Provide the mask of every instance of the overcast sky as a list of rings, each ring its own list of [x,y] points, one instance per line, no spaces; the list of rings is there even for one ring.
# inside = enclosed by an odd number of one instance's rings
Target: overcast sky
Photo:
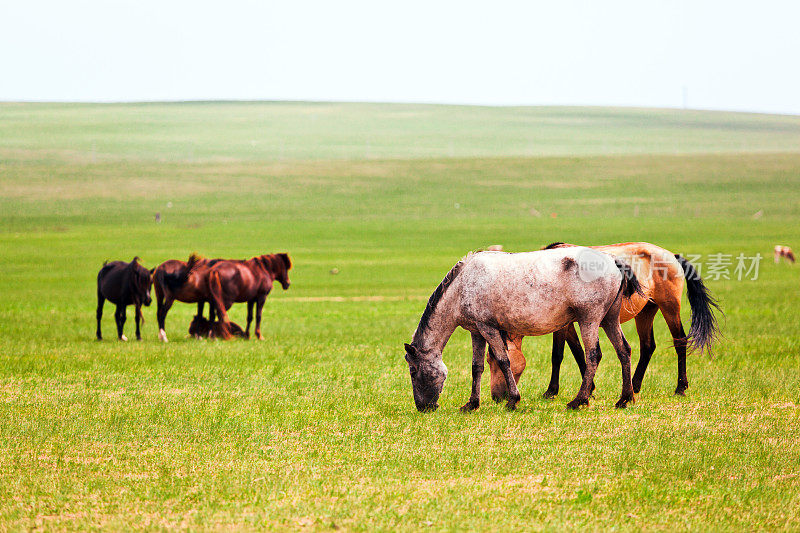
[[[413,1],[234,1],[217,2],[80,0],[64,1],[0,0],[0,100],[67,100],[96,101],[224,99],[334,100],[551,105],[612,105],[674,107],[800,113],[800,2],[763,0],[755,2],[697,0],[651,1]]]

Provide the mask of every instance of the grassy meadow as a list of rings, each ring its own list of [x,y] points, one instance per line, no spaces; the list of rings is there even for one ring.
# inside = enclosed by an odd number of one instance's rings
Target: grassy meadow
[[[800,250],[800,117],[671,110],[584,108],[496,108],[374,104],[251,103],[95,104],[0,104],[0,461],[0,531],[121,529],[430,530],[800,530],[800,265],[773,264],[772,247],[780,242]],[[635,405],[618,411],[619,365],[605,338],[594,402],[577,413],[564,408],[579,386],[579,374],[567,355],[558,399],[542,399],[549,378],[550,337],[526,339],[527,369],[520,384],[523,399],[515,413],[491,402],[485,375],[482,407],[468,416],[457,411],[469,396],[471,350],[468,333],[458,330],[443,354],[450,374],[436,414],[419,414],[414,407],[402,343],[410,340],[427,298],[450,267],[468,251],[501,243],[509,251],[528,251],[557,240],[588,244],[646,240],[687,255],[731,254],[730,279],[706,280],[724,310],[723,336],[712,356],[689,356],[687,397],[674,397],[677,361],[665,323],[656,317],[656,350]],[[112,306],[106,305],[102,342],[94,341],[95,278],[103,260],[140,258],[147,267],[192,253],[237,258],[287,250],[294,260],[289,291],[275,289],[264,308],[263,341],[200,341],[186,338],[194,306],[177,302],[167,318],[168,345],[158,342],[154,305],[147,309],[142,342],[116,342]],[[763,255],[757,279],[736,280],[734,257]],[[638,359],[638,336],[630,322],[622,327]],[[247,310],[241,303],[231,310],[231,318],[244,326]],[[133,338],[132,308],[125,331]],[[684,325],[690,312],[684,297]]]

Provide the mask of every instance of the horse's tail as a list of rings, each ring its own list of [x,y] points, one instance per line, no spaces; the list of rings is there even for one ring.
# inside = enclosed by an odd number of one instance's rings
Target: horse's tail
[[[98,286],[102,279],[108,272],[114,268],[114,266],[113,265],[109,265],[109,260],[105,260],[101,268],[98,273],[97,279],[98,281]]]
[[[190,256],[187,262],[187,268],[188,272],[191,272],[203,258],[198,254],[194,251]]]
[[[219,273],[212,269],[208,277],[208,287],[211,298],[211,305],[215,308],[219,323],[219,336],[226,340],[231,337],[230,322],[222,297],[222,286]]]
[[[691,307],[691,325],[687,340],[690,347],[699,349],[701,353],[706,350],[710,352],[712,344],[719,334],[719,329],[717,319],[714,313],[714,309],[722,313],[716,299],[712,297],[694,266],[680,255],[676,253],[675,257],[682,267],[687,284],[688,299]]]
[[[166,272],[160,267],[156,268],[154,275],[154,280],[164,288],[169,289],[169,291],[174,292],[184,286],[187,282],[191,273],[202,259],[202,257],[195,253],[192,253],[189,258],[186,267],[176,272]]]
[[[614,258],[615,263],[623,277],[620,290],[624,297],[631,298],[635,294],[644,295],[643,289],[631,267],[625,262],[617,258]]]

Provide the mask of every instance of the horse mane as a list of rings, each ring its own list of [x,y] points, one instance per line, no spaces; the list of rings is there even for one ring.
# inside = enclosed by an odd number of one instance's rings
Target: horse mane
[[[202,260],[203,262],[203,257],[196,252],[190,253],[187,263],[188,271],[193,270]]]
[[[279,271],[282,265],[287,272],[291,267],[291,261],[287,253],[280,253],[276,254],[266,254],[252,258],[266,270],[276,275]]]
[[[545,250],[546,250],[558,248],[567,244],[563,242],[554,242],[550,244],[540,249]]]
[[[458,261],[445,276],[442,281],[430,296],[425,309],[420,319],[415,337],[427,329],[429,321],[437,305],[448,288],[460,272],[470,254],[468,256]]]
[[[292,263],[288,253],[279,253],[275,255],[281,260],[282,260],[287,271],[291,269],[292,265]]]

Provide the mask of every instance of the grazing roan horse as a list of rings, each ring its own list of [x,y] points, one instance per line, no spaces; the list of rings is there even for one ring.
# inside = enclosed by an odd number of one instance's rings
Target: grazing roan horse
[[[487,343],[495,361],[505,377],[509,393],[508,408],[514,409],[520,398],[507,353],[506,340],[507,336],[542,335],[552,333],[575,321],[579,322],[584,343],[589,347],[587,369],[577,397],[567,404],[572,410],[588,403],[591,384],[600,359],[599,328],[603,328],[614,346],[622,367],[622,392],[616,407],[624,407],[634,399],[630,368],[630,348],[620,328],[619,315],[622,298],[640,290],[635,275],[628,266],[606,254],[585,248],[571,248],[522,253],[482,252],[469,254],[452,268],[431,296],[410,344],[405,345],[415,404],[419,411],[435,410],[448,371],[442,360],[442,351],[456,328],[460,326],[472,333],[472,391],[468,402],[461,409],[465,411],[477,409],[480,403],[480,382],[484,367],[484,355]]]
[[[634,391],[639,393],[645,372],[656,347],[653,329],[653,322],[656,314],[660,310],[669,328],[678,360],[678,376],[675,394],[684,395],[688,385],[686,370],[687,347],[709,350],[717,335],[717,322],[713,311],[720,309],[694,267],[683,257],[650,243],[634,242],[592,247],[615,257],[631,265],[642,288],[642,294],[635,294],[629,299],[623,301],[619,320],[624,323],[634,317],[640,342],[640,357],[632,380]],[[555,397],[559,390],[559,372],[566,342],[569,346],[582,374],[586,367],[583,350],[573,323],[553,334],[551,380],[544,394],[545,399]],[[509,336],[508,350],[513,372],[518,383],[526,364],[521,347],[523,336]],[[495,362],[489,359],[492,396],[497,402],[508,396],[504,375]],[[680,315],[684,279],[688,288],[688,298],[691,308],[691,325],[688,338],[684,331]],[[544,249],[568,248],[575,246],[563,243],[552,243]]]
[[[159,339],[164,342],[168,341],[165,329],[165,323],[166,317],[175,300],[187,303],[198,303],[197,315],[202,316],[205,302],[209,300],[207,277],[209,267],[220,259],[208,260],[192,253],[187,262],[176,260],[169,260],[156,267],[153,274],[157,304],[157,318],[159,330]],[[213,306],[211,312],[211,319],[213,322]]]
[[[230,322],[227,311],[235,303],[247,302],[247,323],[244,334],[249,338],[249,332],[253,317],[254,305],[256,310],[255,336],[260,340],[264,338],[261,332],[262,309],[275,281],[279,282],[285,291],[291,286],[288,272],[293,265],[287,253],[280,253],[254,257],[246,261],[220,261],[211,266],[208,272],[208,281],[209,299],[223,325],[220,337],[228,339],[232,334],[227,326]]]
[[[104,304],[106,299],[116,305],[115,318],[117,328],[118,338],[123,341],[128,341],[127,337],[123,333],[123,329],[126,318],[126,306],[135,305],[136,338],[141,341],[140,324],[143,319],[141,307],[151,305],[151,299],[150,292],[152,283],[151,272],[140,264],[137,256],[129,263],[121,261],[105,262],[97,277],[97,297],[98,301],[96,313],[97,325],[96,336],[98,340],[102,340],[101,325]]]

